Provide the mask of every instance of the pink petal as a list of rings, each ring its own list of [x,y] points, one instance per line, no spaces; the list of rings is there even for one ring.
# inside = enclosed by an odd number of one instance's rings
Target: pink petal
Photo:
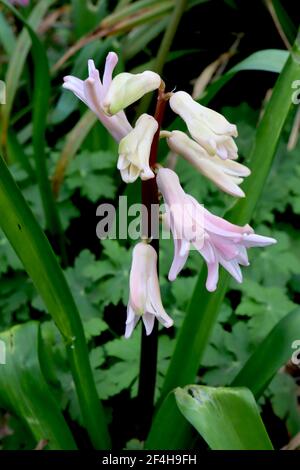
[[[116,53],[112,52],[110,52],[107,56],[104,70],[103,79],[103,96],[104,98],[112,81],[112,74],[118,62],[118,57]]]
[[[241,269],[237,261],[238,260],[232,260],[228,261],[221,257],[219,257],[219,261],[220,263],[238,283],[241,283],[243,279]]]
[[[219,264],[216,260],[216,262],[207,264],[208,274],[206,282],[206,287],[208,291],[212,292],[216,290],[219,276]]]
[[[146,312],[142,317],[143,322],[146,330],[146,334],[149,335],[150,335],[153,329],[155,318],[155,316],[151,313]]]
[[[212,243],[226,260],[230,260],[236,257],[239,253],[239,249],[238,245],[230,240],[230,239],[218,236],[219,235],[212,234],[211,237]]]
[[[244,234],[242,241],[243,246],[247,248],[252,247],[262,247],[270,245],[277,243],[277,242],[278,241],[273,238],[259,235],[252,233],[254,234]]]
[[[176,238],[174,238],[174,255],[171,267],[168,276],[169,281],[174,281],[184,266],[188,256],[189,252],[189,247],[183,251],[182,248],[182,240],[180,240]]]
[[[135,315],[135,313],[130,303],[130,301],[127,308],[127,316],[125,332],[125,338],[129,338],[131,335],[140,317],[137,315]]]

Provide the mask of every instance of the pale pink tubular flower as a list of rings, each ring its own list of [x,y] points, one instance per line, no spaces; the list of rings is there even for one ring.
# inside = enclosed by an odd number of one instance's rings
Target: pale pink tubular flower
[[[63,87],[71,91],[93,111],[101,122],[112,136],[118,142],[132,130],[132,127],[128,121],[124,111],[119,112],[113,116],[108,116],[103,110],[103,103],[112,80],[112,73],[118,61],[118,55],[111,51],[107,56],[103,76],[101,82],[99,72],[96,68],[93,60],[88,60],[88,68],[89,74],[88,78],[84,81],[73,76],[65,76]]]
[[[249,225],[241,226],[235,225],[219,217],[212,214],[202,206],[191,196],[185,193],[180,184],[178,177],[175,172],[169,169],[159,169],[157,176],[157,182],[159,189],[163,196],[166,206],[167,212],[171,213],[172,205],[183,207],[192,204],[194,211],[194,221],[195,225],[203,223],[203,239],[202,243],[196,239],[185,237],[187,238],[177,238],[178,228],[173,218],[168,216],[167,221],[173,234],[175,251],[173,261],[169,273],[169,280],[174,281],[182,269],[185,263],[189,253],[191,242],[203,257],[207,265],[208,271],[208,275],[206,283],[206,287],[209,291],[213,291],[217,288],[218,279],[219,263],[240,283],[242,282],[242,274],[240,266],[248,266],[249,264],[247,253],[247,248],[254,247],[262,247],[276,243],[275,239],[255,234],[253,230]],[[184,228],[180,231],[184,234]]]
[[[140,242],[133,248],[132,263],[130,277],[130,289],[129,300],[127,310],[127,315],[125,335],[126,339],[130,337],[139,319],[142,318],[146,330],[146,334],[149,335],[153,329],[155,317],[167,328],[173,326],[173,320],[168,316],[163,307],[161,298],[157,270],[157,256],[156,252],[152,246],[146,243]]]

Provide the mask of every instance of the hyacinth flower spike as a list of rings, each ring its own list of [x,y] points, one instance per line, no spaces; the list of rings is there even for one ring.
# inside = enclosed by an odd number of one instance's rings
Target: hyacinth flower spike
[[[132,263],[130,275],[130,286],[129,300],[127,308],[127,316],[125,334],[126,339],[130,337],[139,319],[142,319],[146,330],[146,334],[149,335],[153,329],[155,318],[157,318],[162,325],[168,328],[173,325],[173,321],[164,310],[161,299],[157,270],[157,256],[156,252],[152,246],[146,243],[140,242],[134,247],[132,257]]]
[[[213,291],[217,288],[219,267],[220,263],[240,284],[242,281],[242,274],[240,265],[245,266],[249,265],[247,253],[247,248],[254,247],[262,247],[276,243],[276,239],[255,234],[253,229],[249,225],[239,226],[231,223],[211,213],[202,206],[191,196],[185,193],[175,172],[169,169],[158,169],[157,182],[159,189],[163,196],[166,207],[167,222],[171,230],[174,241],[174,258],[169,273],[169,280],[175,280],[185,263],[192,243],[203,257],[207,265],[208,273],[206,287],[209,291]],[[188,231],[185,226],[186,222],[183,215],[187,211],[187,207],[191,207],[189,211],[194,223],[194,227],[198,227],[194,233],[190,230],[191,222],[189,221]],[[176,208],[175,217],[173,207]],[[201,237],[201,225],[203,233]]]

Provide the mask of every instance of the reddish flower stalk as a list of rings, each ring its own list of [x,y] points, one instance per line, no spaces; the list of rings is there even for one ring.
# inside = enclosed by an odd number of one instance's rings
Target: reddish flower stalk
[[[158,332],[158,323],[156,319],[151,335],[147,336],[144,327],[142,331],[139,382],[138,394],[140,427],[141,438],[144,439],[148,433],[152,418],[157,368]],[[142,182],[142,204],[148,209],[143,213],[142,222],[142,232],[144,237],[151,240],[151,244],[157,253],[157,268],[159,271],[159,240],[157,231],[159,227],[159,211],[150,210],[154,204],[158,210],[159,201],[156,177]],[[164,115],[166,104],[169,98],[169,94],[164,93],[165,85],[163,81],[158,91],[157,103],[154,117],[158,123],[158,127],[152,143],[149,161],[149,166],[154,170],[156,166],[160,131]]]

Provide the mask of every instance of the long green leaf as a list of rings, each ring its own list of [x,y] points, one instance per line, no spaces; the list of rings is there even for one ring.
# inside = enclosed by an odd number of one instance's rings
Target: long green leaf
[[[287,12],[282,4],[281,0],[271,0],[275,12],[283,32],[291,45],[294,41],[297,33],[297,28],[295,24],[293,22],[292,18],[290,18]]]
[[[2,136],[1,140],[3,145],[5,143],[6,139],[7,130],[9,126],[10,117],[15,96],[19,85],[22,72],[28,54],[30,49],[31,41],[28,32],[24,29],[17,40],[12,56],[10,58],[9,64],[5,79],[7,99],[6,100],[6,104],[2,109],[1,117],[2,119]],[[34,31],[37,29],[43,17],[53,2],[53,0],[41,0],[36,5],[28,19],[28,23]],[[7,7],[11,7],[5,0],[0,0],[1,3]]]
[[[211,449],[216,450],[273,450],[272,445],[260,416],[255,400],[251,392],[245,388],[216,388],[203,386],[191,385],[184,388],[176,388],[175,395],[178,407],[186,419],[196,428],[199,433],[206,441]]]
[[[278,370],[290,359],[293,352],[292,345],[294,341],[299,340],[300,324],[300,309],[296,309],[281,320],[271,331],[256,349],[231,383],[231,386],[241,386],[249,388],[257,399],[259,398]]]
[[[88,352],[82,325],[77,308],[65,278],[49,243],[25,201],[20,191],[14,182],[2,158],[0,158],[0,225],[31,278],[49,311],[65,340],[83,419],[95,448],[109,448],[109,438],[103,409],[97,395],[89,361]]]
[[[288,51],[275,49],[270,49],[268,50],[263,50],[255,52],[237,64],[229,70],[207,88],[204,94],[201,98],[201,103],[205,105],[214,97],[219,90],[239,72],[244,71],[265,71],[277,73],[281,72],[287,60],[289,55]]]
[[[121,21],[133,16],[143,10],[147,11],[158,4],[171,3],[167,0],[138,0],[129,5],[126,5],[122,8],[118,9],[114,12],[108,16],[102,21],[101,26],[105,28],[110,27]]]
[[[38,323],[30,322],[26,324],[14,326],[10,330],[0,333],[0,340],[4,342],[5,348],[5,364],[0,365],[0,403],[2,407],[14,413],[26,422],[37,443],[45,439],[47,443],[47,448],[54,450],[76,450],[76,445],[72,435],[54,398],[45,380],[40,367],[39,356],[39,332]]]
[[[275,153],[285,121],[292,106],[292,84],[300,75],[300,44],[297,40],[291,54],[275,85],[272,96],[265,111],[257,132],[254,146],[251,153],[250,162],[252,173],[244,186],[247,197],[236,203],[226,216],[231,222],[242,225],[250,221],[255,207],[258,202],[270,170]],[[210,294],[205,288],[206,269],[202,269],[190,302],[186,317],[179,333],[175,350],[164,382],[161,401],[169,392],[177,386],[183,386],[189,383],[194,382],[202,356],[209,341],[210,335],[215,322],[227,288],[229,276],[223,269],[220,273],[219,286],[216,292]],[[175,443],[168,440],[169,435],[167,430],[168,425],[164,420],[164,414],[171,414],[167,409],[170,405],[174,412],[172,426],[182,426],[182,419],[173,406],[171,401],[166,400],[163,405],[164,411],[159,411],[150,432],[148,444],[152,448],[156,447],[155,429],[160,426],[165,426],[165,448],[175,448],[180,442]],[[181,366],[183,356],[185,360],[184,368]]]
[[[153,21],[152,23],[143,25],[137,28],[136,28],[125,37],[122,45],[124,60],[129,60],[141,51],[145,49],[149,42],[150,42],[164,30],[168,23],[169,19],[164,17],[161,21]]]
[[[61,234],[62,232],[59,216],[52,192],[47,169],[45,150],[45,133],[47,122],[47,112],[50,95],[50,75],[47,56],[44,47],[36,34],[28,22],[11,6],[5,2],[3,2],[18,18],[24,25],[30,37],[31,41],[34,64],[33,110],[33,144],[37,179],[40,193],[45,214],[47,228],[54,234]],[[60,235],[60,241],[62,254],[64,255],[64,250],[63,237]],[[5,120],[1,128],[5,128]]]
[[[9,130],[8,134],[7,149],[10,161],[13,162],[17,161],[23,168],[27,173],[29,177],[33,180],[35,180],[35,174],[28,157],[24,151],[24,147],[20,143],[17,135],[13,131]]]
[[[102,0],[98,0],[95,2],[89,2],[85,0],[72,0],[72,16],[76,35],[78,38],[87,33],[96,27],[106,13],[107,2]]]
[[[12,54],[15,46],[16,40],[15,36],[12,29],[7,20],[1,11],[0,12],[0,39],[6,54]]]
[[[184,420],[178,409],[173,391],[166,396],[166,397],[160,406],[159,406],[154,418],[150,431],[145,444],[145,449],[150,450],[182,450],[190,448],[190,445],[192,441],[192,429],[188,421]],[[180,367],[185,367],[185,362],[184,365]]]

